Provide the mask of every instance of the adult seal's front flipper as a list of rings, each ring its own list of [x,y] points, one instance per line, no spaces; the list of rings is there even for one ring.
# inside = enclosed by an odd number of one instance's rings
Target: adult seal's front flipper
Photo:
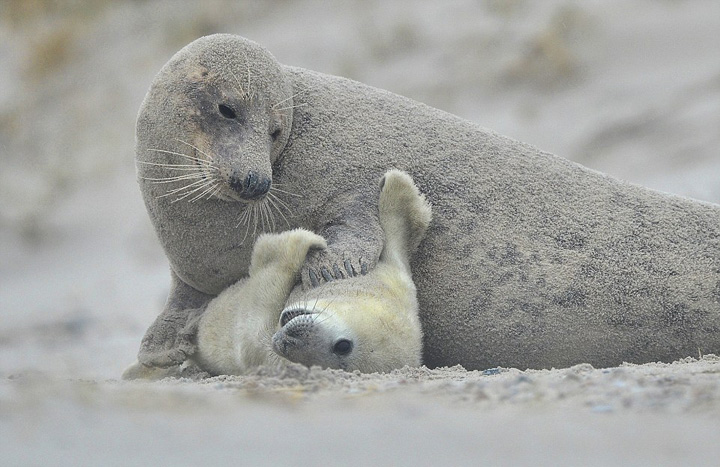
[[[144,335],[138,355],[138,363],[148,368],[169,369],[177,367],[175,371],[196,351],[195,341],[199,319],[212,296],[196,291],[179,279],[176,275],[172,272],[172,285],[169,297],[164,309]]]

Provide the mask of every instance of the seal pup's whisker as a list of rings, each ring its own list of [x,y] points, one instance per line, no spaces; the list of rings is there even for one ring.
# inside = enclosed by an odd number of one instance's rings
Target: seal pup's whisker
[[[324,309],[314,314],[313,317],[312,323],[318,325],[322,324],[333,317],[335,313],[332,313],[328,312],[328,307],[325,307]]]
[[[328,310],[335,301],[336,297],[332,296],[331,300],[319,311],[316,311],[319,299],[316,299],[315,303],[313,307],[313,324],[321,324],[329,319],[334,316],[332,313],[328,313]]]

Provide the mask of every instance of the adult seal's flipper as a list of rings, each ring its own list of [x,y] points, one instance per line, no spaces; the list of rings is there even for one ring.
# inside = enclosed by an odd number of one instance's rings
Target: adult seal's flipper
[[[138,356],[138,362],[149,367],[168,368],[183,364],[196,350],[195,341],[199,319],[212,296],[197,291],[180,280],[176,275],[172,272],[172,288],[164,310],[149,328],[142,340]]]

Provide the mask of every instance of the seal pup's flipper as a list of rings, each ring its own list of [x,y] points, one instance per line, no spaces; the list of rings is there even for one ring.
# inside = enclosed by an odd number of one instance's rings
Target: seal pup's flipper
[[[410,256],[414,254],[428,229],[432,218],[432,211],[429,203],[408,174],[402,171],[393,169],[385,173],[380,183],[379,218],[385,237],[385,244],[379,260],[395,263],[396,267],[404,269],[406,273],[410,275]]]

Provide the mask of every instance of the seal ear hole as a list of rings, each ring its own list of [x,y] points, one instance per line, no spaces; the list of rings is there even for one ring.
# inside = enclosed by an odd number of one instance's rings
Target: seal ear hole
[[[335,342],[333,346],[333,353],[339,356],[344,356],[349,354],[353,350],[353,345],[352,341],[343,338]]]
[[[218,109],[221,115],[226,118],[230,119],[234,119],[236,118],[236,114],[234,110],[230,107],[226,105],[222,104],[218,104]]]

